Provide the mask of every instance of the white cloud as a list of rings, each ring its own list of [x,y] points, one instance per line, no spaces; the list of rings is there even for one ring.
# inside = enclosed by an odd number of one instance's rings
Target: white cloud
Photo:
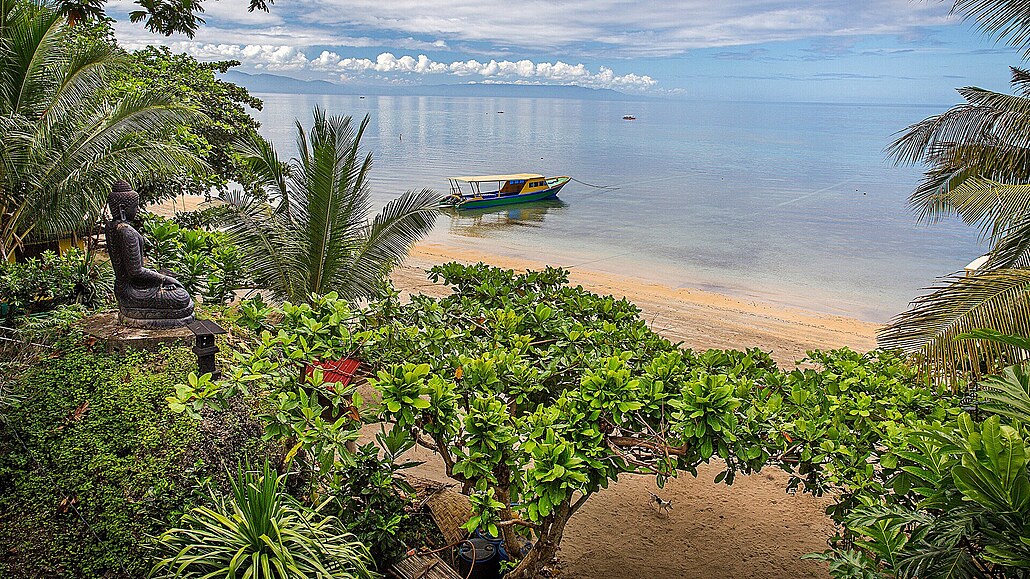
[[[678,55],[695,48],[737,46],[822,37],[844,37],[877,34],[903,36],[917,35],[923,27],[959,22],[957,17],[947,16],[951,2],[899,0],[688,0],[645,2],[634,0],[580,0],[544,1],[478,0],[474,2],[435,0],[295,0],[270,6],[270,13],[246,11],[245,0],[209,0],[205,3],[207,24],[199,29],[196,41],[217,44],[279,44],[302,47],[381,47],[395,50],[432,51],[461,49],[481,55],[506,51],[530,55],[560,52],[568,58],[592,57],[623,58]],[[108,5],[110,15],[118,19],[116,31],[128,44],[160,41],[159,37],[147,34],[140,26],[127,24],[125,16],[135,5],[129,0],[112,0]]]
[[[437,62],[424,55],[413,57],[409,55],[398,57],[388,52],[379,54],[375,60],[360,58],[342,58],[335,53],[324,52],[312,61],[313,68],[320,70],[337,70],[351,78],[349,74],[366,72],[416,74],[420,75],[445,74],[461,77],[475,76],[498,82],[532,79],[557,84],[572,84],[601,88],[647,89],[657,85],[657,81],[649,76],[633,74],[618,75],[610,68],[602,66],[597,72],[592,72],[583,64],[570,64],[560,61],[535,63],[529,60],[480,62],[474,59],[447,63]]]
[[[633,0],[565,0],[561,2],[493,0],[462,2],[446,0],[296,0],[302,7],[298,21],[305,26],[343,30],[374,30],[387,35],[433,36],[447,41],[488,43],[495,49],[510,47],[522,52],[563,50],[567,54],[597,54],[598,49],[588,45],[600,43],[608,57],[679,54],[693,48],[757,44],[825,36],[848,36],[872,34],[907,35],[920,28],[959,21],[948,16],[949,2],[898,0],[722,0],[687,0],[648,2]]]
[[[310,67],[311,63],[303,51],[295,47],[286,45],[260,45],[210,44],[188,41],[177,41],[169,44],[173,51],[188,53],[199,59],[205,60],[218,59],[236,59],[254,68],[275,71],[301,70]],[[324,54],[318,58],[324,58]]]
[[[595,73],[582,64],[571,64],[561,61],[535,63],[529,60],[480,62],[474,59],[446,63],[435,61],[423,54],[397,56],[389,52],[380,53],[375,60],[364,58],[345,58],[333,51],[324,50],[311,59],[302,50],[286,45],[253,45],[214,44],[186,41],[170,43],[172,50],[188,53],[200,59],[238,59],[247,67],[272,71],[297,71],[302,70],[335,73],[338,78],[352,80],[366,74],[371,78],[388,78],[393,80],[410,75],[443,75],[500,82],[536,81],[554,84],[571,84],[599,88],[617,88],[635,90],[647,90],[659,84],[652,77],[633,73],[617,75],[612,68],[601,66]]]

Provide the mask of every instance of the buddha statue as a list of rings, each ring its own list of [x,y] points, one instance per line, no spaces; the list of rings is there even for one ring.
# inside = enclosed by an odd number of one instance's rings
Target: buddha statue
[[[105,233],[108,250],[115,274],[115,294],[119,308],[119,322],[125,326],[146,329],[174,328],[187,325],[194,320],[194,304],[192,298],[181,283],[169,275],[143,267],[144,238],[130,223],[137,215],[139,208],[139,196],[126,181],[120,180],[114,183],[108,202],[112,218],[106,225]]]

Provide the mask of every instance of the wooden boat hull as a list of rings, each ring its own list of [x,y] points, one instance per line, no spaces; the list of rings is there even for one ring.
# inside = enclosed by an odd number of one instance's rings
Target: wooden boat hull
[[[497,206],[539,201],[554,198],[559,192],[571,179],[566,178],[564,179],[559,179],[557,183],[547,189],[523,194],[494,197],[476,198],[468,199],[458,202],[454,202],[452,197],[445,199],[444,203],[452,206],[459,210],[468,210],[488,208]]]

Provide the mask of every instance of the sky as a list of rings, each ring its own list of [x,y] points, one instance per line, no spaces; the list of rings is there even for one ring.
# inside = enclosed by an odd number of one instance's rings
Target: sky
[[[692,0],[660,1],[593,0],[278,0],[267,12],[247,12],[246,0],[205,0],[205,23],[194,37],[153,35],[125,16],[135,7],[130,0],[115,0],[106,6],[120,42],[129,49],[161,43],[204,60],[237,59],[242,72],[259,72],[359,86],[473,83],[566,84],[618,90],[633,95],[704,100],[811,101],[922,104],[950,104],[960,101],[955,89],[965,85],[1007,91],[1010,66],[1030,66],[1018,51],[981,34],[974,23],[950,14],[951,0]]]

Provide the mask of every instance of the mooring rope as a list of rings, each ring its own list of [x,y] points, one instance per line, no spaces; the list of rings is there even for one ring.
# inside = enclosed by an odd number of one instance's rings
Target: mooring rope
[[[617,186],[607,185],[603,186],[599,185],[590,184],[575,178],[570,178],[570,180],[589,187],[602,190],[609,190],[613,191],[621,188]]]

